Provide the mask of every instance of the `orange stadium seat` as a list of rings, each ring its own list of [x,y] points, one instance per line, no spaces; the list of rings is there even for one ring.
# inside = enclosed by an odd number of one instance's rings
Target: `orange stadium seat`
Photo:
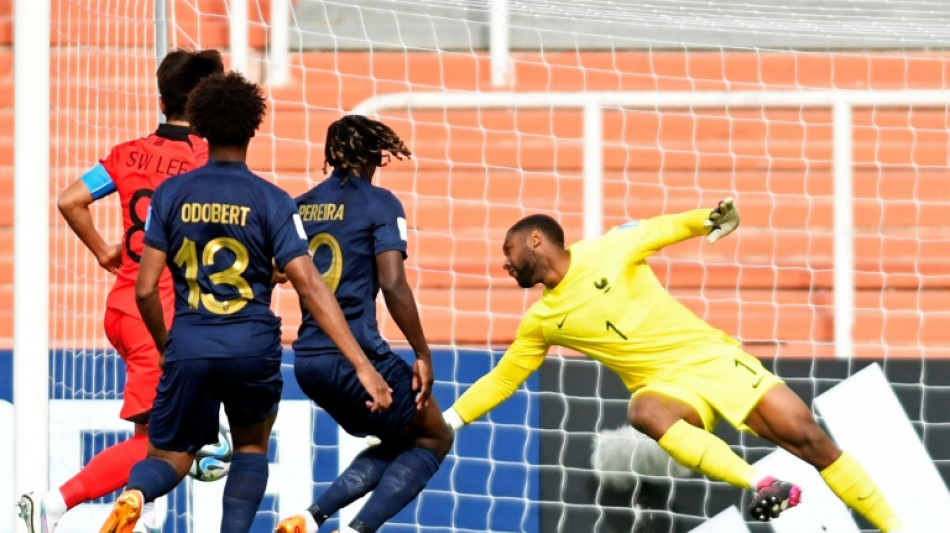
[[[741,232],[713,247],[695,241],[670,248],[651,260],[659,276],[683,303],[729,333],[741,337],[755,355],[826,356],[833,353],[832,116],[828,109],[714,110],[673,112],[627,109],[604,112],[604,225],[711,204],[724,195],[736,195],[744,218]],[[378,181],[402,198],[410,221],[411,238],[409,268],[428,338],[435,343],[503,344],[511,338],[523,310],[537,294],[518,289],[501,268],[501,241],[508,225],[524,214],[557,208],[571,241],[581,237],[583,116],[579,110],[432,110],[382,113],[415,153],[412,162],[397,163],[381,171]],[[950,189],[944,170],[950,157],[950,116],[945,109],[858,109],[854,113],[855,246],[857,278],[855,346],[856,355],[948,356],[950,329],[939,326],[950,294],[950,279],[941,272],[950,247],[944,233],[946,206],[928,197],[946,198]],[[59,219],[55,207],[56,188],[74,179],[121,137],[145,133],[129,113],[100,112],[108,108],[153,111],[157,99],[150,58],[140,55],[117,62],[111,47],[141,42],[117,5],[115,17],[94,18],[77,5],[53,3],[53,10],[70,9],[70,35],[82,39],[82,47],[52,27],[53,123],[59,133],[51,138],[54,183],[51,194],[53,268],[69,269],[50,287],[54,338],[67,345],[101,334],[101,306],[111,281]],[[942,87],[950,72],[933,72],[932,52],[871,56],[846,55],[572,51],[514,54],[514,91],[744,90],[822,88],[885,89]],[[323,140],[327,125],[343,111],[374,95],[405,91],[490,90],[490,62],[484,53],[307,52],[292,55],[290,84],[268,90],[272,105],[258,139],[252,143],[249,165],[297,195],[322,178]],[[12,316],[13,146],[12,0],[0,0],[0,118],[0,198],[0,316]],[[226,48],[228,39],[226,6],[220,1],[194,0],[174,2],[179,41]],[[275,306],[285,317],[285,341],[293,340],[299,316],[292,291],[278,290]],[[251,47],[264,47],[263,7],[251,13]],[[0,321],[0,344],[11,344],[10,321]],[[402,338],[392,321],[383,318],[384,332],[392,338]],[[898,60],[902,76],[887,75]]]

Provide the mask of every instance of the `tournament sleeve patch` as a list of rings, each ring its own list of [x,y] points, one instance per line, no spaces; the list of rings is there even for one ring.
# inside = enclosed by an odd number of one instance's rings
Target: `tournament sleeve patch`
[[[84,183],[95,201],[116,191],[116,186],[114,182],[105,167],[100,163],[85,173],[81,179]]]
[[[144,230],[147,231],[150,225],[150,222],[152,218],[152,207],[153,206],[149,205],[147,212],[146,218],[144,224]]]
[[[307,236],[303,226],[300,214],[296,213],[292,215],[294,224],[298,235],[301,239],[306,240]]]
[[[408,235],[407,222],[405,218],[401,217],[396,218],[398,230],[401,240],[408,242]]]

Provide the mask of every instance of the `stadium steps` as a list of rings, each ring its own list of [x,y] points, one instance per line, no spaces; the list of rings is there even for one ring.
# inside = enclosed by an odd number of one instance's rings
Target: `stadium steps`
[[[773,354],[782,347],[811,345],[812,349],[831,346],[833,339],[833,294],[829,291],[812,291],[732,288],[716,289],[674,289],[671,293],[682,303],[715,326],[731,332],[763,355]],[[437,344],[458,343],[479,345],[504,344],[512,339],[522,312],[537,296],[537,292],[514,288],[486,291],[481,288],[422,288],[416,291],[424,328],[430,341]],[[944,294],[937,291],[891,290],[883,292],[873,289],[857,291],[854,342],[866,354],[883,355],[885,342],[895,350],[916,348],[918,356],[923,350],[939,350],[950,346],[950,331],[944,325],[948,317]],[[94,282],[53,283],[50,297],[52,338],[64,346],[94,342],[101,347],[102,307],[109,283],[103,280]],[[289,342],[295,337],[299,314],[296,295],[289,289],[281,289],[276,294],[275,308],[284,318],[284,339]],[[2,285],[0,289],[0,310],[10,310],[12,305],[12,285]],[[385,335],[395,340],[402,337],[392,320],[384,318],[381,322]],[[3,320],[0,324],[0,337],[12,336],[12,325]],[[9,316],[10,311],[0,311],[0,316]]]
[[[812,291],[833,289],[832,257],[829,243],[824,254],[808,253],[819,246],[803,247],[799,256],[790,255],[788,247],[775,245],[772,230],[752,230],[760,239],[748,237],[749,231],[739,232],[732,241],[743,241],[737,247],[724,240],[711,247],[697,240],[672,247],[650,258],[650,262],[661,281],[673,288],[698,289],[726,289],[738,286],[743,288]],[[501,241],[488,241],[477,238],[453,239],[446,230],[439,233],[425,231],[412,234],[407,272],[412,286],[438,289],[459,288],[504,290],[515,286],[502,268]],[[916,250],[917,241],[900,241],[894,246],[882,246],[875,237],[858,240],[856,268],[856,286],[861,289],[944,291],[950,289],[950,280],[945,274],[945,258],[949,253],[950,242],[944,236],[928,239],[933,245],[930,255],[913,255],[897,252],[902,249]],[[55,280],[91,276],[105,280],[109,277],[99,271],[93,257],[57,218],[58,226],[50,233],[52,258],[51,273]],[[9,252],[0,254],[0,285],[13,282],[13,255]],[[12,250],[14,233],[11,226],[0,227],[0,250]],[[745,247],[757,250],[775,247],[775,256],[740,252]],[[121,233],[118,226],[105,226],[104,233],[117,240]],[[888,261],[881,260],[881,256],[891,256]],[[499,228],[496,234],[503,234],[504,229]]]
[[[756,355],[832,355],[831,114],[824,110],[697,110],[675,114],[612,110],[604,113],[605,225],[712,203],[724,194],[737,194],[744,218],[741,233],[712,247],[695,243],[676,246],[651,260],[658,274],[688,306],[745,342]],[[418,296],[428,337],[435,343],[502,344],[511,338],[522,311],[538,293],[518,289],[501,269],[500,245],[506,228],[519,217],[554,205],[562,213],[570,241],[581,237],[581,114],[576,111],[519,111],[385,112],[384,117],[407,141],[417,157],[381,171],[380,182],[403,198],[413,228],[408,273]],[[934,322],[945,319],[950,283],[941,271],[950,247],[943,229],[943,206],[950,190],[943,172],[950,157],[945,109],[855,110],[855,204],[858,300],[855,354],[888,356],[950,356],[950,338]],[[942,87],[948,73],[930,68],[939,52],[901,53],[869,60],[860,56],[623,52],[615,54],[559,52],[514,54],[516,91],[732,90],[837,88],[842,89],[899,89],[908,86]],[[273,106],[251,153],[251,166],[298,194],[321,178],[322,143],[328,123],[371,95],[395,92],[492,90],[488,55],[379,52],[306,53],[292,56],[290,85],[270,90]],[[113,16],[94,18],[78,4],[69,4],[70,24],[52,28],[54,93],[64,95],[52,117],[64,134],[50,143],[56,189],[76,177],[114,143],[153,128],[150,111],[137,114],[118,110],[155,108],[151,54],[122,54],[122,47],[151,34],[151,23],[130,23],[120,1]],[[101,305],[111,282],[58,218],[53,243],[53,337],[67,343],[88,342],[90,332],[101,336]],[[0,0],[0,215],[0,316],[12,316],[12,0]],[[205,15],[196,16],[193,2],[176,1],[178,42],[227,48],[224,2],[197,0]],[[299,317],[292,292],[280,290],[275,306],[285,317],[285,337],[292,340]],[[0,344],[9,345],[13,321],[0,319]],[[251,45],[263,44],[264,30],[252,22]],[[390,338],[402,338],[389,318],[381,324]],[[84,48],[68,48],[67,30]],[[92,80],[89,87],[74,86],[79,79]],[[933,196],[917,203],[918,190]]]
[[[89,7],[88,2],[51,2],[52,20],[50,40],[54,46],[75,45],[78,38],[86,45],[104,48],[153,46],[153,3],[108,2],[95,4],[95,9]],[[229,33],[226,2],[218,0],[174,0],[173,5],[168,6],[169,13],[174,13],[176,18],[170,42],[198,44],[203,47],[227,47]],[[264,48],[266,40],[266,30],[262,22],[269,18],[269,0],[258,0],[254,3],[261,9],[249,9],[249,44],[256,48]],[[0,45],[13,44],[13,0],[0,0]]]
[[[832,158],[830,114],[822,112],[750,115],[735,110],[727,114],[703,110],[670,118],[650,113],[606,111],[604,115],[604,162],[607,168],[650,169],[770,168],[774,169],[830,167]],[[543,111],[482,110],[444,113],[440,111],[386,112],[386,121],[401,135],[423,163],[492,166],[527,169],[578,168],[582,160],[582,114],[571,110]],[[909,112],[902,110],[856,111],[853,160],[856,166],[876,166],[884,170],[907,165],[925,168],[945,164],[948,158],[947,112],[939,108]],[[132,120],[151,119],[158,93],[152,85],[128,80],[78,89],[65,96],[58,112],[59,118],[68,124],[87,122],[94,139],[131,127],[143,127]],[[322,144],[328,125],[340,115],[336,110],[308,108],[301,103],[272,102],[259,134],[275,137],[280,148],[280,140],[305,139],[314,144]],[[5,125],[4,135],[13,128]]]
[[[713,246],[700,245],[698,240],[669,248],[660,255],[677,264],[685,262],[722,274],[719,281],[709,278],[701,283],[729,284],[734,272],[742,273],[744,286],[767,286],[779,283],[804,289],[829,286],[833,252],[832,213],[829,198],[815,199],[812,204],[736,188],[744,220],[741,232]],[[423,272],[422,283],[447,279],[446,272],[477,276],[499,271],[503,259],[500,250],[505,231],[519,217],[552,204],[570,215],[563,217],[569,242],[581,238],[581,203],[578,183],[565,182],[558,197],[533,196],[526,209],[519,206],[519,189],[508,190],[514,197],[497,192],[482,193],[481,198],[464,199],[465,194],[452,191],[452,200],[438,194],[424,194],[393,188],[404,202],[410,223],[410,264]],[[855,203],[855,246],[858,281],[860,286],[909,287],[921,282],[923,287],[948,287],[939,267],[950,253],[950,231],[942,224],[944,208],[938,203],[894,203],[883,209],[880,200],[864,198]],[[607,196],[604,203],[607,228],[632,218],[644,218],[658,214],[661,205],[674,212],[714,203],[716,197],[705,191],[702,202],[693,189],[669,187],[664,197]],[[13,213],[13,169],[0,166],[0,243],[12,235]],[[51,190],[50,215],[59,227],[53,234],[54,243],[71,245],[75,240],[62,223],[55,207],[56,190]],[[81,175],[80,167],[58,168],[57,174],[71,180]],[[787,282],[775,278],[797,270],[804,274]],[[310,181],[302,178],[295,181],[299,193],[305,190]],[[120,234],[117,216],[109,233]],[[900,180],[895,180],[893,195],[901,193]],[[386,177],[381,180],[399,182],[398,176]],[[53,257],[68,251],[56,248]],[[877,191],[887,197],[886,187]],[[109,202],[99,206],[109,211]]]
[[[720,53],[695,51],[689,53],[620,51],[613,53],[577,53],[573,51],[548,51],[543,54],[531,52],[518,52],[512,55],[513,77],[518,91],[627,91],[760,90],[764,87],[783,90],[836,89],[902,89],[908,87],[941,87],[950,73],[946,64],[935,62],[946,57],[945,53],[928,51],[885,54],[870,60],[863,55],[843,53],[832,56],[823,54]],[[439,55],[378,51],[371,56],[362,53],[341,51],[337,54],[310,52],[302,54],[292,62],[291,74],[298,81],[306,74],[309,80],[317,79],[322,83],[309,83],[304,87],[292,85],[275,92],[277,99],[304,102],[311,106],[347,109],[374,94],[415,90],[495,90],[490,83],[490,60],[487,53],[472,54],[447,52]]]
[[[743,138],[709,131],[707,140],[692,142],[688,133],[677,141],[660,142],[622,139],[619,131],[604,130],[604,169],[644,174],[650,172],[664,176],[670,172],[692,172],[692,178],[682,186],[703,187],[705,173],[729,171],[735,174],[734,180],[760,178],[759,187],[765,187],[774,173],[795,170],[804,173],[829,171],[832,159],[830,129],[803,142],[790,132],[788,138],[763,142],[765,131],[756,134],[751,126]],[[486,168],[563,175],[579,175],[583,160],[581,136],[538,135],[521,132],[505,132],[493,129],[447,126],[442,123],[419,123],[411,127],[402,120],[391,120],[393,127],[402,134],[415,155],[413,167],[447,168],[472,171]],[[853,156],[856,170],[873,176],[904,175],[913,172],[925,173],[944,168],[950,159],[950,133],[930,129],[916,129],[914,135],[894,127],[856,129]],[[253,168],[295,173],[319,171],[323,163],[322,143],[326,129],[334,114],[284,110],[277,108],[267,119],[249,153],[249,162]],[[72,147],[72,152],[94,149],[105,151],[121,138],[142,134],[155,126],[151,113],[99,112],[85,108],[64,107],[51,117],[52,122],[59,125],[60,136],[51,138],[51,151]],[[12,107],[1,110],[0,161],[12,161]],[[544,114],[526,120],[560,121],[562,113]],[[120,101],[124,98],[118,93],[102,101]],[[482,116],[503,115],[505,111],[482,112]],[[84,135],[80,146],[76,147],[78,135]],[[655,134],[656,128],[645,128]]]

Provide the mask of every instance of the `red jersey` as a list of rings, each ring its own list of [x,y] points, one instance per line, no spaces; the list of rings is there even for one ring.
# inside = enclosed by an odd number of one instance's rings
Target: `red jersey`
[[[135,298],[135,285],[142,253],[145,223],[154,189],[167,178],[192,170],[205,164],[208,159],[208,146],[205,140],[191,133],[189,127],[166,124],[161,124],[155,132],[146,137],[126,142],[115,146],[101,164],[109,175],[120,198],[123,218],[123,249],[122,262],[114,285],[107,298],[106,306],[140,318]],[[159,293],[165,313],[173,313],[175,294],[170,273],[166,268],[159,282]]]

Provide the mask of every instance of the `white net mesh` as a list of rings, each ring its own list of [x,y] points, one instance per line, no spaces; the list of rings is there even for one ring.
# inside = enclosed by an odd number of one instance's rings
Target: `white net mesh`
[[[929,1],[736,2],[726,1],[510,1],[507,64],[491,63],[491,1],[295,1],[290,7],[288,82],[274,87],[272,1],[247,0],[249,50],[232,55],[228,49],[232,1],[179,0],[168,3],[169,46],[218,47],[268,89],[268,117],[250,149],[249,167],[296,195],[320,181],[326,127],[342,113],[360,108],[392,126],[415,154],[411,162],[396,162],[381,171],[376,184],[391,189],[405,204],[411,228],[408,267],[428,339],[436,345],[437,397],[443,408],[491,366],[538,292],[518,289],[501,268],[501,241],[507,227],[523,215],[542,211],[559,217],[572,243],[589,227],[607,228],[628,220],[712,205],[724,196],[735,196],[743,217],[740,231],[714,246],[691,242],[670,247],[650,262],[675,296],[709,322],[738,338],[809,401],[872,362],[880,363],[908,419],[887,422],[909,426],[935,476],[934,492],[947,499],[950,418],[938,408],[950,392],[950,330],[943,326],[950,308],[942,261],[950,252],[943,216],[947,202],[950,7]],[[738,491],[697,477],[681,478],[634,461],[639,478],[624,473],[619,484],[602,483],[589,461],[597,432],[622,427],[628,395],[613,376],[591,361],[556,357],[512,399],[459,434],[454,450],[432,483],[385,531],[691,531],[718,515],[724,531],[760,531],[724,511],[742,501]],[[151,132],[158,120],[153,1],[91,2],[53,1],[52,198],[119,142]],[[60,483],[101,447],[104,431],[124,431],[115,400],[123,369],[102,334],[103,303],[112,281],[57,215],[52,234],[52,297],[53,393],[51,482]],[[299,394],[289,373],[287,398],[275,440],[270,488],[254,531],[271,531],[276,518],[300,509],[331,481],[354,450],[329,418]],[[883,103],[857,103],[852,108],[854,312],[852,352],[836,359],[834,252],[836,203],[833,102],[856,91],[900,94]],[[166,532],[216,528],[220,484],[205,484],[195,494],[180,489],[170,498]],[[855,453],[896,499],[900,478],[887,478],[885,446],[869,446],[875,434],[857,432]],[[777,469],[793,468],[765,442],[723,428],[718,432],[750,460],[775,460]],[[704,97],[741,91],[796,93],[783,103],[709,102]],[[96,203],[97,225],[115,242],[121,233],[118,203],[112,198]],[[285,341],[293,340],[300,314],[292,291],[276,292],[275,309],[284,317]],[[87,530],[105,510],[102,506],[69,514],[62,530]],[[806,513],[848,532],[866,524],[833,511]],[[848,437],[831,404],[818,412],[839,441]],[[787,515],[773,531],[820,531]],[[398,345],[403,336],[380,308],[384,335]],[[601,209],[585,184],[599,176]],[[910,91],[944,91],[945,99],[931,93],[915,102]],[[505,71],[505,84],[492,84],[493,67]]]

